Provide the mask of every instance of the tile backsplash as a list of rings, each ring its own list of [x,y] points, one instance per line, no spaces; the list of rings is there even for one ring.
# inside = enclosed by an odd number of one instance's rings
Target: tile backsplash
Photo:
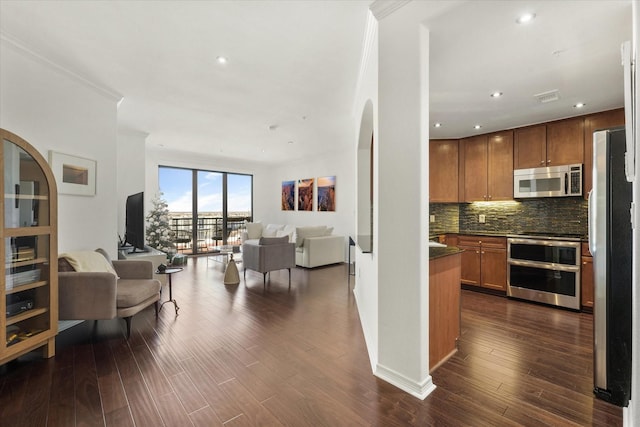
[[[430,234],[455,233],[471,232],[476,233],[514,233],[539,232],[552,234],[561,234],[565,233],[587,235],[588,208],[586,200],[578,197],[554,198],[526,199],[509,202],[490,202],[447,204],[430,204],[430,215],[435,215],[435,222],[430,224]],[[479,223],[480,214],[485,216],[485,223]]]

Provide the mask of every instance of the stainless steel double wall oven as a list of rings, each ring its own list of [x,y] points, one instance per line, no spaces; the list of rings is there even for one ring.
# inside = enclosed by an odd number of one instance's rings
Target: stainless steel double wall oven
[[[540,236],[529,234],[525,235],[512,235],[507,238],[507,292],[509,296],[553,305],[578,310],[580,309],[580,252],[581,242],[578,236]]]

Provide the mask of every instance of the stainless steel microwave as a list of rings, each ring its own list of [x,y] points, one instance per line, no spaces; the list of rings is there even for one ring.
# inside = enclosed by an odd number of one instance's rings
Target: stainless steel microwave
[[[583,194],[582,189],[583,182],[582,177],[583,164],[573,164],[571,165],[566,165],[514,170],[514,198],[555,197],[580,196]]]

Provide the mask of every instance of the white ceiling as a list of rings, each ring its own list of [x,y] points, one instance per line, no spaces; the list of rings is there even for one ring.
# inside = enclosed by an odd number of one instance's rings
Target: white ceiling
[[[177,150],[270,163],[296,159],[351,147],[354,129],[352,109],[370,1],[16,1],[0,0],[0,32],[40,55],[125,98],[118,110],[120,127],[148,133],[147,144],[158,149]],[[426,22],[431,30],[431,121],[443,122],[443,127],[431,130],[432,138],[460,137],[622,106],[622,73],[619,50],[621,42],[631,38],[631,1],[483,1],[457,2],[446,13]],[[532,95],[554,89],[560,90],[560,101],[540,105]],[[536,12],[537,19],[525,26],[514,23],[519,13],[526,10]],[[220,54],[229,57],[229,63],[221,67],[215,60]],[[488,94],[497,90],[504,92],[502,99],[491,99]],[[579,112],[571,106],[580,100],[588,106]],[[484,125],[480,131],[472,130],[475,123]]]
[[[430,67],[430,121],[444,123],[441,128],[431,130],[431,138],[461,137],[611,109],[623,106],[623,86],[620,48],[622,41],[631,40],[631,1],[606,0],[602,1],[471,1],[428,22],[431,46]],[[537,102],[534,95],[557,89],[561,98],[557,101],[544,103]],[[524,12],[534,12],[537,18],[525,25],[514,22]],[[572,107],[579,101],[587,104],[581,111]],[[505,94],[497,99],[489,97],[495,90]],[[481,130],[473,130],[474,124],[482,124]]]

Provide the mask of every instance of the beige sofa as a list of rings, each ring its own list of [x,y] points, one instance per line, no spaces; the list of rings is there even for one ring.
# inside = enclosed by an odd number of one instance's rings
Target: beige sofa
[[[343,263],[345,259],[345,240],[344,236],[336,235],[332,234],[333,228],[325,226],[316,226],[298,227],[291,225],[268,224],[264,225],[258,222],[246,224],[247,231],[243,233],[243,241],[256,241],[262,237],[280,237],[287,236],[290,242],[295,243],[295,253],[296,265],[301,267],[310,268],[339,263]]]

